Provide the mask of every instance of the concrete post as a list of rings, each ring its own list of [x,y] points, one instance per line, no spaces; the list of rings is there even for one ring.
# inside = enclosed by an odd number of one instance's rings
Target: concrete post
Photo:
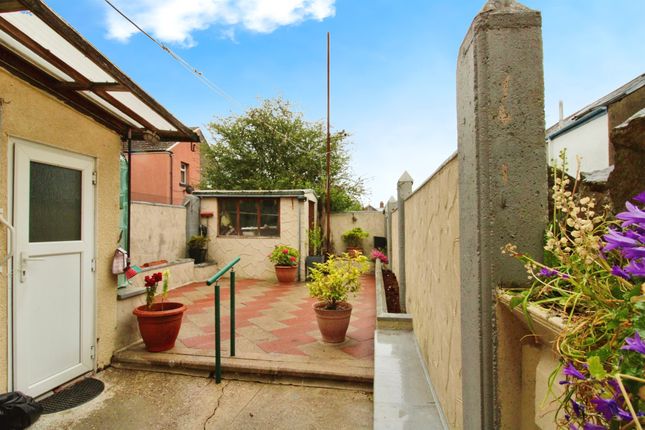
[[[542,239],[547,217],[547,188],[546,147],[544,141],[544,102],[541,15],[512,0],[489,0],[474,20],[460,48],[457,69],[457,100],[459,168],[461,320],[462,331],[463,428],[471,430],[501,428],[496,394],[495,329],[494,296],[496,286],[526,283],[526,274],[522,265],[501,254],[500,247],[510,242],[534,256],[542,256]]]
[[[391,265],[392,262],[393,255],[392,252],[392,220],[393,212],[396,208],[396,201],[392,195],[386,205],[385,211],[386,217],[386,231],[387,251],[387,255]]]
[[[413,180],[406,170],[397,182],[397,195],[398,217],[398,230],[399,240],[398,244],[399,252],[399,271],[398,275],[399,291],[399,295],[401,311],[405,313],[407,308],[406,305],[406,277],[405,254],[405,200],[411,195]]]

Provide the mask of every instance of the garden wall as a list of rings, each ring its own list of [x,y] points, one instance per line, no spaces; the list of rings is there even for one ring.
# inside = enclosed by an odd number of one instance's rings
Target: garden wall
[[[145,263],[160,260],[174,261],[186,257],[186,208],[181,206],[142,202],[133,202],[131,208],[131,221],[132,225],[131,236],[131,257],[133,264],[141,265]]]
[[[332,243],[335,253],[345,252],[346,248],[341,236],[345,232],[356,227],[360,227],[369,233],[369,236],[363,240],[363,247],[367,256],[373,248],[374,240],[374,236],[378,236],[385,237],[385,220],[383,212],[379,211],[357,211],[353,212],[333,213],[331,216],[331,229]]]
[[[451,429],[462,429],[462,424],[460,295],[458,170],[458,162],[456,154],[451,157],[405,201],[405,247],[406,259],[407,311],[412,314],[414,332],[437,397]],[[393,268],[399,279],[398,250],[398,210],[393,215]]]

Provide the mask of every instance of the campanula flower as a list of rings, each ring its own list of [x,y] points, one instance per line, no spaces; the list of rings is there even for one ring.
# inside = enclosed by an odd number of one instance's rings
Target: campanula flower
[[[591,403],[595,406],[596,411],[603,415],[603,416],[607,421],[611,421],[614,417],[618,415],[619,409],[617,402],[613,398],[607,399],[600,397],[595,397],[591,399]]]
[[[622,212],[616,215],[616,218],[624,221],[622,225],[625,227],[635,224],[640,225],[645,225],[645,212],[630,202],[626,202],[627,212]]]
[[[623,350],[629,350],[638,352],[641,354],[645,354],[645,344],[641,338],[639,332],[635,331],[632,337],[625,338],[625,345],[620,348]]]
[[[573,364],[573,363],[570,362],[565,366],[563,371],[564,375],[572,377],[581,380],[585,380],[586,378],[581,372],[577,370]]]

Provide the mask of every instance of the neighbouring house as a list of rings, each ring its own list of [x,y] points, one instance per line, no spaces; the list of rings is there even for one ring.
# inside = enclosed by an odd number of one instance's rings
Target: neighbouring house
[[[0,172],[0,214],[11,227],[0,231],[0,353],[0,392],[18,390],[36,397],[82,375],[107,366],[116,347],[116,277],[111,271],[113,253],[120,237],[120,156],[122,141],[129,136],[137,141],[150,134],[162,141],[199,141],[199,137],[146,93],[40,0],[18,0],[0,2]]]
[[[241,190],[237,191],[221,190],[198,190],[193,193],[201,198],[201,213],[215,216],[202,218],[202,224],[206,225],[210,239],[208,254],[221,266],[239,256],[243,257],[236,268],[239,276],[258,279],[275,279],[274,267],[267,257],[277,244],[283,244],[296,248],[300,253],[299,277],[304,280],[304,260],[308,253],[308,230],[316,224],[317,200],[313,190]]]
[[[577,170],[576,157],[580,157],[582,173],[606,169],[614,164],[614,148],[610,136],[611,131],[641,109],[645,108],[645,73],[636,78],[569,116],[560,120],[546,130],[546,136],[549,160],[557,160],[560,151],[566,148],[569,164],[568,173],[574,177]]]
[[[197,189],[201,179],[200,143],[192,142],[151,142],[144,140],[131,141],[132,171],[132,200],[137,201],[175,205],[181,205],[185,195],[185,188],[189,185]],[[201,142],[206,142],[200,128],[193,128],[194,132],[200,137]],[[127,152],[127,143],[123,143],[123,150]]]

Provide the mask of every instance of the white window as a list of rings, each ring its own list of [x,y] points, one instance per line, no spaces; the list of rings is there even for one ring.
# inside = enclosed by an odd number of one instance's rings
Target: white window
[[[180,167],[180,185],[187,185],[188,181],[188,173],[189,165],[186,163],[181,162]]]

